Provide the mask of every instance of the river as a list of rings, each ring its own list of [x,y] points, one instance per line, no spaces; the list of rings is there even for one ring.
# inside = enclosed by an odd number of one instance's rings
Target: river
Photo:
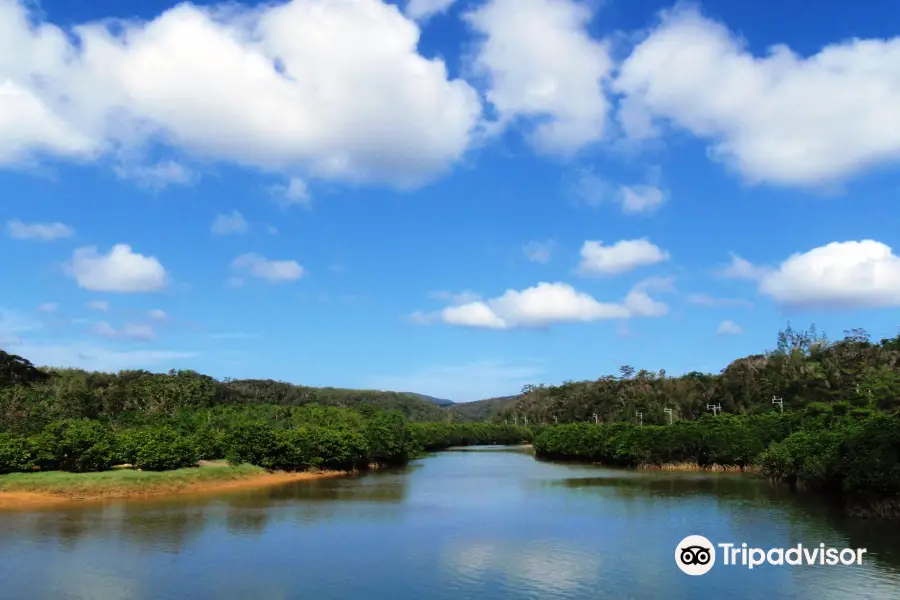
[[[900,528],[877,522],[845,518],[820,500],[792,494],[745,475],[638,472],[538,462],[526,452],[503,449],[470,449],[438,453],[401,469],[342,479],[326,479],[209,496],[187,496],[0,514],[0,599],[55,599],[452,600],[653,599],[797,599],[900,598]],[[861,566],[715,566],[705,576],[685,576],[674,563],[675,546],[689,534],[765,548],[797,545],[867,548]]]

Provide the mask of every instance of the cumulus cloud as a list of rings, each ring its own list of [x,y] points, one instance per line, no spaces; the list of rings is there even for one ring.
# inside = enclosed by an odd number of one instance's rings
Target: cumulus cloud
[[[784,45],[772,46],[765,56],[753,56],[744,41],[721,24],[702,16],[697,9],[683,6],[663,13],[660,22],[621,65],[612,88],[624,96],[616,115],[628,137],[636,141],[661,135],[667,122],[710,142],[710,155],[738,170],[750,181],[794,185],[817,185],[835,181],[873,166],[900,160],[900,55],[900,37],[881,40],[853,39],[824,47],[813,56],[803,57]]]
[[[454,4],[456,0],[409,0],[406,5],[405,14],[414,19],[420,21],[425,21],[438,14],[445,12]]]
[[[652,299],[645,290],[633,288],[621,303],[603,303],[565,283],[549,283],[543,282],[521,291],[509,289],[502,296],[484,301],[475,301],[446,307],[438,313],[422,315],[427,323],[437,317],[447,324],[490,329],[543,328],[556,323],[573,322],[587,322],[611,319],[625,319],[633,317],[655,317],[664,315],[669,311],[665,305]]]
[[[523,251],[528,260],[541,264],[546,264],[550,262],[555,244],[553,241],[537,242],[539,241],[532,241],[523,246]]]
[[[581,260],[577,269],[581,275],[609,276],[621,274],[642,267],[660,263],[669,260],[670,256],[668,252],[661,249],[644,238],[632,240],[621,240],[607,247],[600,241],[585,241],[580,252]]]
[[[107,20],[77,23],[65,31],[14,0],[0,2],[0,131],[0,165],[23,164],[43,155],[90,160],[114,151],[135,154],[159,141],[186,156],[223,161],[285,173],[301,172],[319,178],[384,182],[400,186],[417,185],[443,172],[463,155],[480,128],[482,108],[477,92],[464,80],[450,80],[443,60],[425,58],[417,52],[420,32],[416,23],[382,0],[333,1],[303,0],[256,6],[227,3],[199,6],[182,2],[152,19]],[[164,164],[154,172],[170,179],[179,175]]]
[[[59,304],[54,302],[50,302],[46,303],[42,303],[37,307],[37,311],[43,313],[52,313],[58,311],[59,307]]]
[[[487,77],[487,98],[499,114],[500,126],[521,118],[534,120],[531,142],[539,151],[556,154],[568,154],[604,137],[609,106],[603,87],[614,65],[606,45],[590,37],[587,28],[593,15],[587,4],[570,0],[491,0],[465,15],[465,20],[480,38],[472,67],[475,74]]]
[[[23,240],[49,241],[70,237],[75,234],[74,229],[60,222],[48,223],[33,223],[27,224],[17,219],[14,219],[7,222],[7,231],[9,236],[14,239]],[[2,131],[2,121],[0,121],[0,131]],[[2,106],[2,100],[0,100],[0,106]]]
[[[738,335],[743,333],[743,329],[738,325],[732,321],[726,320],[719,324],[717,330],[717,334],[722,335]]]
[[[886,244],[873,240],[835,242],[801,253],[793,254],[776,267],[757,267],[742,259],[740,272],[758,283],[758,290],[781,304],[792,306],[838,309],[892,307],[900,306],[900,259]]]
[[[104,312],[108,311],[109,307],[109,302],[100,300],[96,300],[94,301],[90,301],[86,303],[87,307],[93,310]]]
[[[259,254],[253,253],[246,253],[235,258],[231,265],[233,269],[249,276],[272,282],[281,282],[295,280],[303,276],[305,270],[300,264],[293,260],[270,260]]]
[[[164,311],[160,309],[153,309],[148,312],[148,315],[151,319],[159,321],[165,321],[169,319],[169,315]]]
[[[214,219],[211,228],[212,233],[219,235],[224,235],[245,233],[248,229],[248,224],[240,212],[234,209],[231,213],[223,214],[218,214]]]
[[[66,272],[75,279],[79,286],[85,289],[94,291],[127,293],[160,291],[165,287],[167,282],[167,272],[160,262],[154,257],[133,252],[130,246],[125,244],[117,244],[106,254],[100,254],[95,247],[86,247],[75,250],[72,258],[65,266]]]

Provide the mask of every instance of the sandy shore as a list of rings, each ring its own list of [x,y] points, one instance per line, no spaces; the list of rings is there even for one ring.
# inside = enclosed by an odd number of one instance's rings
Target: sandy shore
[[[139,488],[123,485],[119,488],[108,486],[98,490],[77,490],[55,489],[21,491],[17,490],[0,490],[0,510],[27,510],[39,508],[54,507],[119,499],[157,498],[167,496],[194,494],[211,494],[230,490],[258,488],[300,481],[339,477],[349,475],[345,472],[335,471],[313,472],[262,472],[242,473],[231,479],[220,479],[201,481],[161,479]],[[210,465],[205,468],[215,468],[219,465]],[[90,477],[92,474],[85,474],[80,477]]]

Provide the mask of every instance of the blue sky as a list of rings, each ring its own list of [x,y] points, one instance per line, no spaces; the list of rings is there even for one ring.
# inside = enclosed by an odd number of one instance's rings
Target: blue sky
[[[864,327],[876,338],[897,335],[900,263],[896,252],[900,218],[900,5],[873,0],[855,4],[764,0],[693,3],[551,0],[412,0],[395,5],[376,0],[297,0],[284,4],[193,4],[44,1],[39,5],[0,0],[0,181],[3,233],[0,243],[0,347],[42,364],[105,370],[191,368],[217,376],[272,378],[311,385],[411,390],[461,401],[517,392],[523,384],[596,378],[625,364],[672,373],[719,370],[734,358],[769,349],[782,326],[815,324],[833,338],[852,327]]]

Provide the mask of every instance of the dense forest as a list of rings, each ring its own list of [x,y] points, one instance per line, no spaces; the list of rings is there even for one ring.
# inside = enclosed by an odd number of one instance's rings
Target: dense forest
[[[349,470],[404,463],[423,452],[457,444],[522,442],[532,439],[529,430],[499,424],[477,423],[464,424],[420,423],[409,420],[429,414],[443,420],[444,414],[436,405],[406,394],[301,387],[270,381],[218,381],[192,371],[173,371],[163,375],[131,370],[114,374],[38,369],[25,358],[0,351],[0,473],[40,470],[101,471],[121,463],[145,470],[167,470],[194,465],[201,459],[226,459],[235,464],[249,463],[270,469],[295,470],[321,469]],[[421,410],[420,401],[433,412]]]
[[[842,499],[853,512],[900,516],[900,336],[873,342],[863,330],[850,330],[842,340],[831,343],[812,328],[798,332],[789,327],[779,334],[776,350],[731,362],[718,376],[691,372],[678,378],[622,366],[620,376],[554,386],[530,386],[515,404],[492,418],[537,424],[552,423],[534,436],[535,455],[542,458],[587,461],[619,466],[660,467],[686,465],[744,469],[752,465],[768,478],[800,488],[832,494]]]
[[[0,351],[0,472],[58,469],[74,471],[102,470],[123,462],[145,470],[163,470],[196,464],[199,459],[225,458],[234,464],[249,463],[272,469],[361,469],[376,465],[401,464],[425,452],[457,445],[532,441],[537,458],[587,461],[616,466],[661,468],[685,463],[696,468],[752,468],[773,480],[838,496],[857,511],[900,516],[900,336],[874,341],[862,330],[850,330],[841,340],[830,342],[813,328],[797,331],[789,326],[778,335],[774,350],[733,361],[718,374],[693,372],[675,377],[623,365],[617,375],[553,386],[529,385],[518,395],[440,407],[431,399],[412,393],[313,388],[266,380],[218,380],[192,371],[95,373],[77,370],[36,368],[27,359]]]
[[[663,371],[653,372],[622,365],[618,376],[608,375],[592,381],[570,382],[555,386],[527,386],[514,404],[500,407],[490,420],[544,425],[582,421],[666,424],[671,420],[693,420],[709,412],[711,405],[721,406],[722,413],[755,413],[775,410],[772,399],[782,399],[784,411],[801,410],[811,403],[841,403],[855,407],[869,407],[893,413],[900,405],[900,336],[873,342],[864,330],[847,331],[843,339],[831,343],[813,327],[806,330],[795,330],[790,325],[778,334],[776,348],[768,352],[734,360],[718,374],[693,372],[671,378]]]

